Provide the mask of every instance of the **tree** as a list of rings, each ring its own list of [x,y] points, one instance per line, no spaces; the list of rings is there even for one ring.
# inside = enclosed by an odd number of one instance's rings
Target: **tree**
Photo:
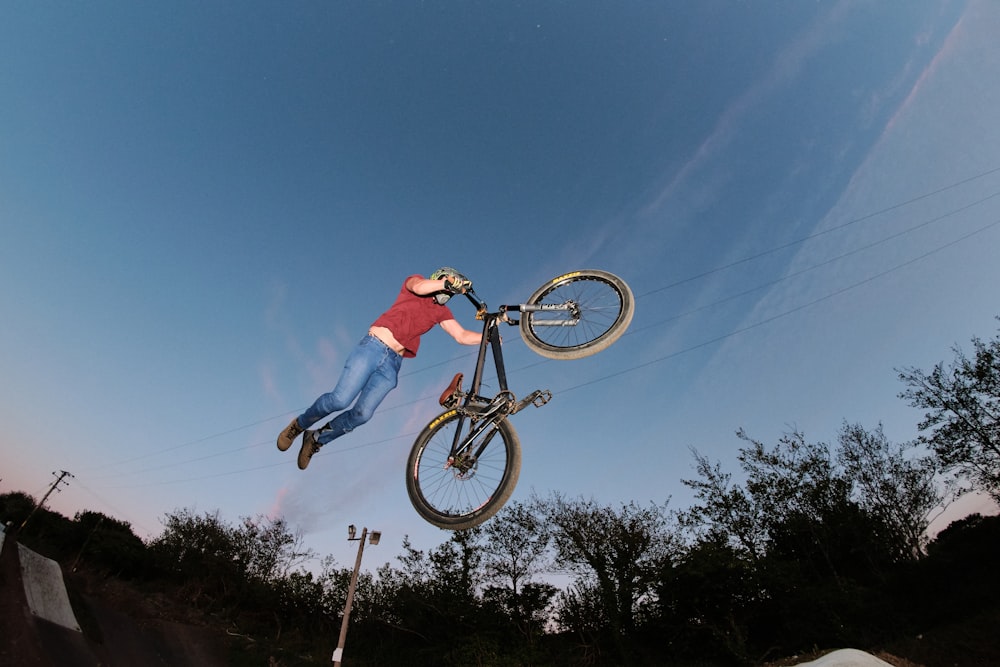
[[[914,448],[913,443],[900,445],[891,443],[885,435],[881,424],[871,433],[859,425],[845,425],[841,428],[837,458],[847,478],[854,486],[854,495],[863,509],[872,514],[892,533],[886,537],[899,560],[915,560],[923,555],[931,511],[942,504],[943,499],[936,483],[938,472],[935,461],[929,457],[910,456],[907,452]]]
[[[184,509],[165,516],[163,533],[152,542],[151,547],[168,569],[184,579],[200,579],[221,582],[229,578],[235,569],[235,550],[231,529],[220,517],[218,511],[198,516],[190,509]]]
[[[811,443],[798,431],[784,434],[772,448],[738,430],[737,436],[748,443],[737,455],[746,477],[745,488],[728,488],[728,477],[700,459],[698,469],[706,479],[684,481],[696,490],[701,501],[686,513],[686,522],[708,521],[706,530],[728,536],[731,544],[745,547],[742,552],[758,563],[764,554],[772,559],[781,554],[797,563],[803,575],[815,578],[830,577],[840,585],[844,576],[880,576],[882,566],[895,558],[888,555],[907,550],[912,541],[909,532],[919,520],[898,518],[897,523],[906,527],[891,531],[882,515],[890,514],[884,505],[907,495],[907,491],[897,490],[891,501],[881,486],[904,483],[890,475],[909,473],[906,461],[899,458],[879,429],[873,436],[859,427],[847,427],[842,433],[842,446],[848,446],[842,457],[849,466],[838,466],[838,458],[826,443]],[[902,530],[908,537],[902,545],[897,541]],[[874,497],[872,489],[882,490],[883,497]],[[925,502],[922,485],[918,496]],[[806,575],[805,566],[813,572]]]
[[[145,574],[150,564],[145,543],[132,530],[130,524],[98,512],[84,511],[76,513],[74,520],[81,544],[72,564],[74,570],[83,563],[109,571],[116,576],[129,578]]]
[[[758,502],[741,486],[732,484],[732,474],[723,472],[719,461],[713,464],[708,458],[696,451],[691,450],[696,462],[696,470],[701,478],[681,480],[684,484],[693,490],[698,501],[682,513],[680,519],[683,526],[694,533],[698,538],[710,543],[724,542],[735,550],[739,556],[755,561],[764,556],[766,546],[768,517]]]
[[[388,571],[380,571],[380,578],[391,576],[395,582],[396,594],[392,607],[400,625],[410,632],[437,640],[439,633],[451,632],[457,624],[467,628],[472,624],[479,605],[476,590],[482,575],[479,567],[481,551],[476,542],[481,529],[476,528],[469,530],[452,532],[449,540],[426,553],[413,548],[407,536],[403,542],[404,554],[397,557],[403,565],[402,570],[395,574]]]
[[[657,587],[660,633],[668,641],[673,653],[679,658],[701,657],[724,657],[745,664],[752,662],[748,645],[750,624],[757,619],[762,595],[754,562],[739,548],[718,532],[703,535],[686,548],[673,567],[664,570]]]
[[[731,485],[729,476],[700,456],[698,468],[704,478],[685,482],[696,489],[700,502],[684,515],[690,525],[701,521],[699,552],[714,556],[720,573],[740,573],[740,604],[726,604],[712,588],[704,588],[689,559],[677,573],[706,595],[696,616],[713,619],[712,632],[735,656],[746,660],[753,650],[783,645],[786,651],[828,642],[862,641],[875,619],[885,611],[886,600],[880,593],[893,567],[913,545],[913,531],[921,524],[926,501],[926,468],[904,457],[901,448],[889,444],[880,429],[871,435],[859,427],[848,427],[842,432],[841,451],[835,454],[827,444],[810,442],[799,432],[785,434],[771,447],[739,431],[737,435],[747,443],[737,455],[746,480],[743,487]],[[893,516],[886,506],[894,502],[906,504]],[[883,488],[895,483],[907,487],[890,492]],[[723,547],[734,548],[736,559],[728,557]]]
[[[524,503],[512,502],[505,506],[498,516],[484,527],[484,537],[489,547],[485,552],[483,564],[488,583],[483,596],[498,606],[528,639],[541,632],[545,621],[543,613],[557,589],[549,584],[531,581],[531,577],[542,571],[542,564],[550,539],[544,523]]]
[[[301,535],[291,533],[284,518],[271,519],[261,516],[254,518],[244,517],[240,526],[231,531],[235,559],[243,572],[249,580],[264,583],[286,576],[293,568],[305,562],[314,555],[312,551],[303,548]]]
[[[622,505],[620,509],[597,505],[593,500],[567,500],[558,493],[547,500],[536,499],[535,503],[550,524],[556,551],[556,564],[580,575],[578,590],[594,589],[608,621],[613,639],[623,659],[628,657],[625,638],[634,632],[641,602],[652,597],[656,579],[664,564],[672,558],[677,548],[677,537],[668,528],[665,504],[640,507],[634,502]]]
[[[480,542],[482,531],[481,526],[465,530],[454,531],[449,540],[430,552],[429,559],[432,566],[433,578],[439,593],[445,600],[451,600],[455,609],[465,607],[474,608],[478,606],[477,592],[483,578],[481,565],[483,556]]]
[[[773,545],[777,527],[794,517],[805,516],[819,517],[848,498],[849,484],[837,474],[829,449],[824,443],[808,443],[803,434],[796,431],[782,436],[774,447],[769,448],[760,441],[752,439],[741,428],[736,435],[749,445],[740,449],[738,459],[747,479],[743,487],[730,485],[731,476],[696,452],[697,469],[702,479],[681,481],[694,490],[701,504],[694,504],[684,515],[684,523],[710,537],[726,536],[730,545],[752,561],[757,563]],[[820,534],[813,536],[818,549],[829,546]],[[816,533],[824,528],[818,523],[810,528]]]
[[[576,635],[583,653],[579,662],[583,664],[598,664],[601,650],[600,636],[604,630],[610,627],[611,623],[600,587],[592,578],[581,578],[564,590],[559,592],[556,599],[556,619],[561,628]]]
[[[992,341],[985,342],[975,336],[972,340],[975,353],[971,360],[958,346],[953,347],[954,358],[951,364],[938,363],[929,373],[910,367],[898,370],[899,378],[908,387],[899,395],[915,407],[928,410],[919,426],[919,430],[931,432],[920,437],[934,451],[945,470],[955,470],[973,486],[987,493],[1000,503],[1000,333]]]
[[[0,494],[0,520],[11,529],[16,529],[29,515],[36,505],[36,500],[31,496],[23,492],[17,491]]]

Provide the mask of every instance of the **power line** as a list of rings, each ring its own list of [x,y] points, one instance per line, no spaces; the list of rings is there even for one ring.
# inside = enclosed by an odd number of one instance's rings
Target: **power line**
[[[770,281],[765,282],[734,294],[729,295],[693,309],[641,327],[630,329],[629,334],[660,326],[665,323],[679,319],[766,288],[771,287],[780,283],[842,260],[848,257],[907,235],[999,196],[1000,190],[976,201],[935,217],[906,229],[883,238],[858,247],[826,260],[803,268]]]
[[[749,325],[703,342],[629,368],[560,390],[559,393],[565,393],[645,368],[692,351],[705,347],[768,324],[821,302],[826,301],[906,267],[999,225],[1000,218],[952,241],[862,280],[815,299]]]
[[[126,516],[128,513],[123,512],[112,504],[77,479],[77,485],[86,492],[88,493],[107,508],[120,516]],[[129,525],[140,529],[149,535],[155,534],[148,527],[130,520]]]
[[[673,288],[775,253],[873,218],[948,191],[995,173],[1000,172],[1000,166],[959,181],[935,190],[892,205],[847,221],[843,223],[785,243],[763,251],[679,280],[662,287],[654,289],[637,296],[637,298],[646,296]]]
[[[632,372],[716,343],[772,322],[861,286],[916,262],[996,226],[1000,221],[996,221],[903,263],[887,269],[856,283],[758,322],[639,365],[559,390],[564,393]],[[638,295],[637,300],[723,271],[842,229],[943,193],[1000,171],[997,167],[937,189],[864,215],[827,229],[688,277]],[[629,331],[628,335],[681,318],[787,280],[906,235],[999,196],[1000,192],[995,192],[987,196],[904,230],[819,263],[678,315]],[[118,465],[148,458],[203,442],[286,417],[293,412],[281,414],[109,465]],[[249,445],[193,459],[148,468],[128,474],[136,474],[175,467],[265,445],[270,441]],[[287,465],[282,463],[162,483],[169,484],[226,476]],[[379,409],[385,412],[422,402],[433,396],[428,395]],[[466,354],[404,374],[403,377],[454,362],[472,355]],[[403,435],[389,439],[336,450],[341,452],[370,447],[407,435]],[[544,359],[507,372],[514,372],[550,362]]]
[[[920,261],[999,225],[999,219],[929,251],[832,292],[749,325],[657,358],[616,372],[556,390],[553,392],[563,394],[631,373],[717,343],[768,324],[872,282]],[[138,486],[168,485],[230,476],[291,465],[291,461],[283,461],[278,463],[188,478],[138,485],[128,485],[109,488],[130,488]],[[338,447],[334,453],[342,453],[370,447],[405,438],[411,438],[417,435],[416,431],[377,441],[373,441],[350,447]],[[534,365],[551,362],[543,360]],[[182,464],[173,464],[169,467]]]

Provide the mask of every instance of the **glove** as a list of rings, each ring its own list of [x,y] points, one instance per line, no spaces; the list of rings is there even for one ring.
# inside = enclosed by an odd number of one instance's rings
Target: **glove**
[[[472,287],[472,281],[462,276],[451,276],[444,279],[444,287],[447,292],[454,294],[463,294]]]

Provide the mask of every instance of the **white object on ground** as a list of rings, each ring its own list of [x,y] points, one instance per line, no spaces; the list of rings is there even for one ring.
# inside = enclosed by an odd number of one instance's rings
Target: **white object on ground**
[[[855,649],[840,649],[827,654],[813,661],[796,665],[795,667],[892,667],[892,665],[868,653]]]
[[[75,631],[81,631],[71,607],[60,566],[55,561],[40,555],[18,543],[22,581],[30,611],[38,617]]]

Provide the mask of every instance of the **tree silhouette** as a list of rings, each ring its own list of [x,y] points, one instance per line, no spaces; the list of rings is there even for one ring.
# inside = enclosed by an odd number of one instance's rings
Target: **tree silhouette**
[[[932,448],[944,469],[957,471],[974,487],[985,492],[1000,503],[1000,333],[990,341],[985,342],[977,337],[972,338],[974,357],[970,360],[958,346],[953,347],[954,358],[951,364],[938,363],[929,373],[910,367],[898,371],[900,380],[908,386],[900,395],[915,407],[928,410],[918,427],[922,431],[929,431],[929,435],[922,435],[920,439]]]
[[[656,578],[663,566],[675,556],[680,542],[669,528],[665,505],[641,507],[634,502],[622,505],[618,510],[597,504],[592,500],[568,500],[558,493],[547,499],[535,498],[535,503],[551,527],[556,554],[555,564],[579,575],[577,594],[572,602],[596,597],[608,622],[612,637],[620,655],[627,659],[630,654],[625,638],[634,633],[640,603],[652,594]]]

